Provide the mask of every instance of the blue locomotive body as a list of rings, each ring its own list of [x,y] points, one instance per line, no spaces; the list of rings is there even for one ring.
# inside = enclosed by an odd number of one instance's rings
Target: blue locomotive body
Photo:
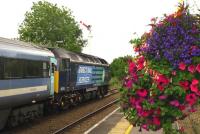
[[[103,96],[107,93],[109,77],[109,72],[108,63],[104,60],[98,57],[93,56],[84,54],[82,53],[75,53],[64,50],[65,49],[51,49],[54,54],[58,62],[57,69],[58,73],[57,74],[58,82],[57,87],[55,90],[55,101],[62,107],[68,106],[72,103],[76,103],[83,100],[84,99],[93,97],[98,96]]]

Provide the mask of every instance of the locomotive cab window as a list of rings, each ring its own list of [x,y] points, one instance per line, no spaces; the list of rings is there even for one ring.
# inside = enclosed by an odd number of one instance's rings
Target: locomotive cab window
[[[69,60],[67,59],[62,59],[61,62],[60,67],[60,71],[66,71],[69,67]]]

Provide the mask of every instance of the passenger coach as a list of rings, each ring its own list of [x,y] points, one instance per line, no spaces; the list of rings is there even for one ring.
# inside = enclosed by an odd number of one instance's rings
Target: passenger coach
[[[41,102],[49,98],[53,97],[54,93],[54,75],[52,71],[52,65],[56,65],[56,61],[52,52],[46,49],[33,45],[28,44],[23,42],[10,40],[4,38],[0,38],[0,129],[2,129],[7,121],[9,116],[10,116],[9,120],[11,120],[12,125],[17,125],[18,122],[22,121],[25,117],[32,116],[36,114],[42,114],[43,110],[43,104],[39,102]],[[30,104],[38,103],[35,105],[30,105]]]

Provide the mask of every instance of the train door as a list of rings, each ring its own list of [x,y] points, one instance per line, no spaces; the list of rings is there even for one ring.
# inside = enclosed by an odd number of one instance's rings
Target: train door
[[[53,57],[51,57],[50,60],[50,65],[51,63],[50,68],[50,95],[54,96],[52,95],[54,95],[54,89],[55,91],[54,87],[57,81],[54,77],[54,74],[57,70],[57,60]]]
[[[63,71],[64,69],[64,74],[65,82],[64,83],[66,84],[64,84],[66,88],[69,88],[70,84],[70,74],[71,72],[69,64],[69,59],[62,59],[63,69],[64,67]]]

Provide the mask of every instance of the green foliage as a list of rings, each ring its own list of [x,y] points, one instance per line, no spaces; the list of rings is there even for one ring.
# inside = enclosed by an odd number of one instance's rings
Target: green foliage
[[[28,42],[32,42],[38,44],[39,44],[50,47],[59,47],[72,51],[77,52],[81,52],[86,43],[86,39],[85,41],[82,36],[82,32],[69,9],[65,7],[59,8],[55,3],[55,5],[45,1],[40,1],[38,2],[33,4],[31,11],[27,12],[26,12],[24,21],[21,24],[18,30],[18,31],[20,35],[20,40],[22,40]]]
[[[111,76],[114,77],[115,77],[120,80],[126,75],[128,66],[128,60],[133,58],[130,56],[127,56],[123,57],[115,58],[110,65],[111,72]]]
[[[113,89],[120,89],[122,87],[122,83],[118,78],[114,77],[113,76],[109,82],[110,87],[108,88]]]

